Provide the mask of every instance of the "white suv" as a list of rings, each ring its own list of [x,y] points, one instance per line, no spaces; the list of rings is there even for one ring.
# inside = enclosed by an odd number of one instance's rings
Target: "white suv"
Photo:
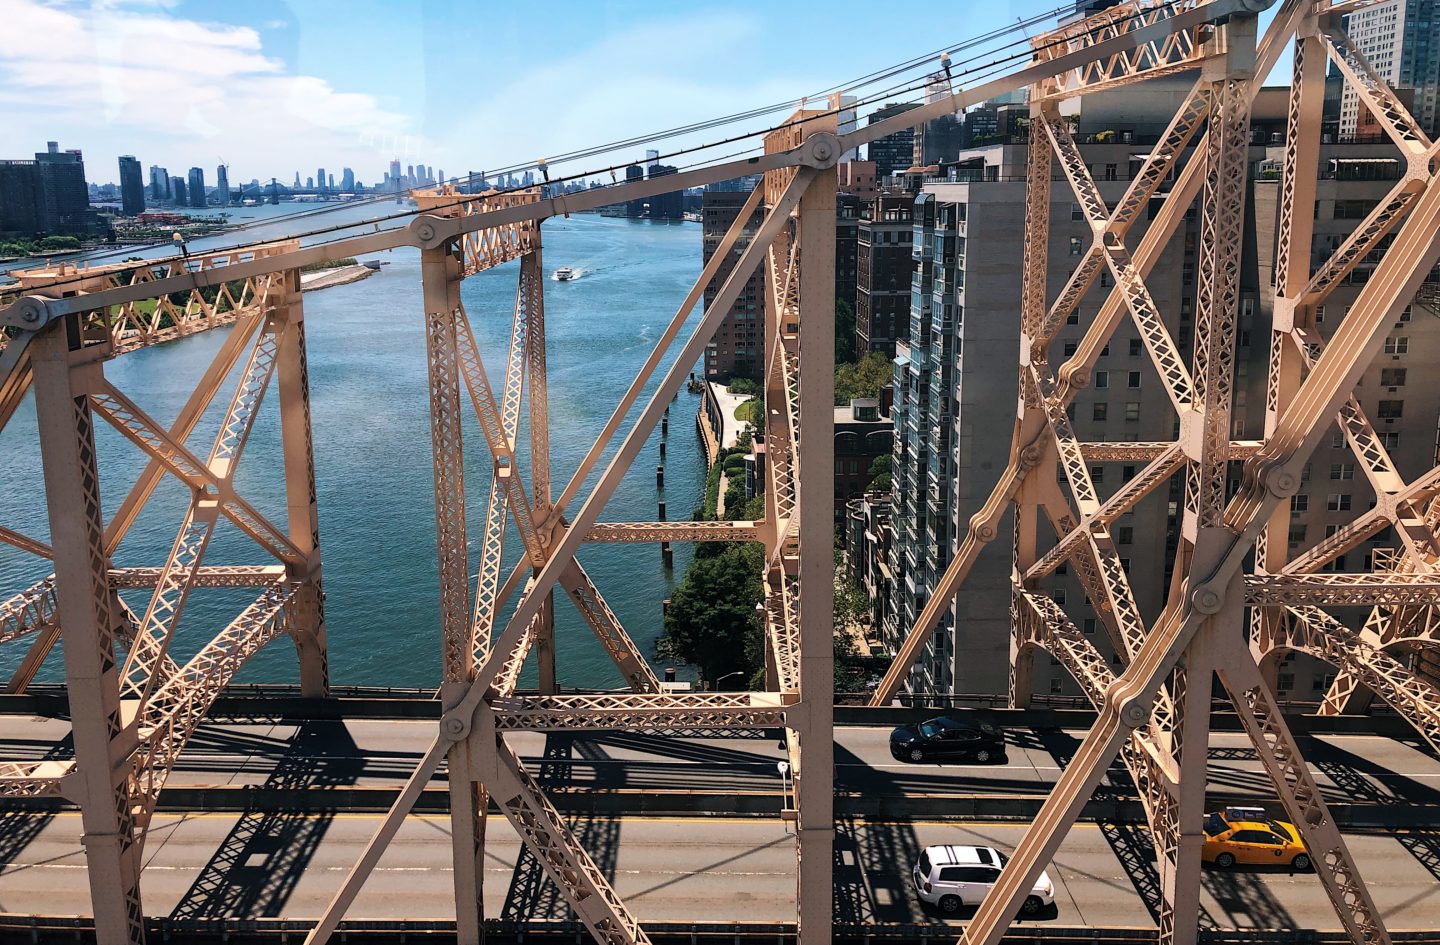
[[[922,901],[937,906],[944,914],[958,913],[962,907],[979,905],[996,882],[1007,859],[1006,855],[991,847],[952,845],[938,845],[925,848],[913,870],[913,878],[917,894]],[[1054,903],[1054,888],[1048,873],[1042,872],[1031,893],[1024,901],[1021,908],[1022,915],[1033,916]]]

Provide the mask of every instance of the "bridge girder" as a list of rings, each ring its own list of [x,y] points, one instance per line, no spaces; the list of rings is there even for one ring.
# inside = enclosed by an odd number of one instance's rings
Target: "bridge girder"
[[[874,697],[888,704],[1007,510],[1016,511],[1016,697],[1024,696],[1023,654],[1038,645],[1068,661],[1100,717],[963,938],[994,945],[1117,753],[1140,785],[1163,864],[1162,941],[1191,942],[1211,679],[1225,684],[1291,818],[1301,826],[1342,923],[1356,942],[1386,942],[1384,928],[1251,654],[1223,646],[1222,636],[1243,633],[1244,607],[1372,605],[1406,615],[1433,602],[1440,469],[1404,484],[1349,391],[1377,348],[1380,329],[1435,261],[1440,185],[1430,168],[1436,150],[1356,51],[1331,35],[1333,15],[1310,1],[1288,0],[1257,46],[1252,0],[1133,0],[1036,40],[1034,60],[1015,72],[842,135],[831,110],[803,110],[766,139],[765,155],[552,200],[537,192],[426,195],[411,226],[310,246],[272,244],[97,273],[61,272],[0,308],[0,388],[0,425],[32,383],[39,392],[54,547],[5,529],[0,540],[56,561],[56,579],[0,606],[0,640],[65,631],[71,678],[101,681],[77,699],[75,765],[64,769],[0,766],[0,790],[65,790],[81,800],[101,940],[142,941],[139,853],[154,797],[195,723],[247,658],[284,633],[296,638],[307,692],[325,691],[325,634],[298,268],[311,263],[402,245],[421,247],[440,576],[444,718],[422,762],[308,940],[327,940],[430,777],[448,760],[460,941],[479,942],[485,812],[491,795],[597,940],[618,945],[648,938],[504,739],[507,730],[784,727],[794,782],[801,943],[826,945],[831,935],[831,480],[798,469],[829,470],[832,446],[834,165],[843,151],[1016,88],[1033,89],[1019,404],[1010,461]],[[551,495],[541,222],[551,216],[758,172],[764,177],[565,489]],[[767,480],[765,518],[750,523],[599,523],[600,513],[716,326],[753,272],[766,279]],[[760,540],[765,548],[766,693],[666,693],[575,556],[585,541]],[[1298,39],[1281,211],[1280,285],[1265,438],[1231,441],[1230,408],[1249,102],[1292,35]],[[1328,54],[1409,158],[1406,180],[1312,279],[1306,169],[1318,144],[1316,89]],[[1118,206],[1106,207],[1054,105],[1061,99],[1198,68],[1196,86]],[[1065,414],[1121,319],[1133,320],[1181,422],[1176,443],[1080,443]],[[1272,531],[1325,422],[1336,416],[1382,499],[1376,510],[1290,563]],[[1183,469],[1186,501],[1174,586],[1159,619],[1144,621],[1108,530],[1116,518]],[[167,429],[104,379],[103,360],[180,334],[235,326],[177,421]],[[634,691],[597,697],[515,696],[528,656],[538,654],[543,689],[554,689],[553,589],[568,593]],[[1186,365],[1145,286],[1145,278],[1196,198],[1204,232],[1194,358]],[[272,373],[280,380],[289,522],[274,525],[234,491],[233,473]],[[509,350],[499,392],[492,388],[458,293],[465,276],[517,259],[520,269]],[[169,559],[160,568],[112,569],[108,560],[165,474],[188,486],[193,497]],[[1044,259],[1051,164],[1057,159],[1097,237],[1059,297],[1048,306]],[[260,597],[183,667],[167,654],[191,589],[220,584],[260,587]],[[146,454],[147,468],[108,527],[100,518],[92,430],[98,412]],[[763,207],[765,219],[586,497],[568,514],[752,214]],[[1118,674],[1034,584],[1067,560],[1074,563],[1123,663]],[[467,551],[462,418],[467,399],[485,439],[490,481],[479,572],[472,590]],[[1375,276],[1326,348],[1318,346],[1306,316],[1360,258],[1394,233]],[[1406,557],[1395,577],[1314,575],[1327,560],[1391,522],[1403,527]],[[1073,356],[1053,369],[1049,343],[1103,268],[1117,281]],[[265,564],[219,569],[203,564],[206,535],[221,515],[255,539]],[[202,460],[184,444],[232,368],[249,357],[210,456]],[[1103,499],[1086,463],[1148,461],[1134,483]],[[1125,236],[1170,175],[1175,181],[1133,252]],[[142,617],[117,616],[118,589],[153,590]],[[503,577],[505,522],[515,521],[524,554]],[[1042,515],[1055,527],[1057,544],[1039,555],[1035,535]],[[116,635],[133,637],[123,666],[106,665]],[[1226,470],[1243,461],[1240,491],[1227,499]],[[1243,575],[1245,556],[1258,545],[1259,569]],[[121,714],[121,693],[139,700],[139,712]],[[528,454],[528,489],[516,457]],[[1331,631],[1325,645],[1354,646]]]

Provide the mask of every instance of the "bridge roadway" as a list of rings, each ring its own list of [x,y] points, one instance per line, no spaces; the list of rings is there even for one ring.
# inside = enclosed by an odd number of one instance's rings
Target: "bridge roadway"
[[[433,721],[353,719],[342,721],[211,721],[202,726],[170,782],[184,796],[217,795],[251,784],[254,809],[158,814],[146,855],[146,911],[180,917],[312,917],[322,909],[379,821],[372,811],[273,809],[264,803],[266,787],[392,789],[408,774],[433,729]],[[773,817],[641,816],[577,810],[572,821],[582,841],[644,921],[785,921],[794,915],[793,846],[784,823]],[[542,735],[524,733],[511,738],[548,786],[584,794],[623,790],[641,796],[693,790],[774,793],[779,749],[771,738],[683,738],[632,734]],[[1025,827],[1021,822],[843,816],[838,823],[836,921],[939,922],[915,900],[906,875],[920,849],[935,842],[973,842],[1013,848]],[[889,758],[884,727],[837,728],[837,779],[842,793],[901,800],[966,793],[1041,794],[1054,779],[1080,733],[1015,731],[1008,766],[908,765]],[[1140,826],[1092,822],[1078,825],[1052,864],[1059,901],[1047,924],[1127,927],[1152,925],[1146,902],[1159,883]],[[85,913],[88,907],[77,813],[11,810],[0,815],[0,912]],[[1324,735],[1305,738],[1306,755],[1318,765],[1329,798],[1421,812],[1423,824],[1440,808],[1440,761],[1403,742],[1374,736]],[[372,918],[453,918],[447,817],[431,812],[410,817],[352,914]],[[1391,928],[1432,929],[1440,912],[1440,832],[1425,829],[1353,831],[1351,843]],[[1204,905],[1211,924],[1242,927],[1334,928],[1337,923],[1313,874],[1206,871]],[[492,817],[486,890],[488,915],[500,917],[564,918],[554,894],[503,818]],[[1211,744],[1211,788],[1265,800],[1264,775],[1239,735],[1218,733]],[[35,757],[66,734],[61,719],[0,717],[0,757]]]

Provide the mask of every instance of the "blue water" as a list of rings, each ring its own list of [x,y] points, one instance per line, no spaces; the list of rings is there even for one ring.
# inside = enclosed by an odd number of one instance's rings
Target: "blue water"
[[[304,296],[331,676],[335,684],[418,686],[435,684],[440,666],[432,472],[418,252],[407,249],[378,254],[387,265],[370,279]],[[566,264],[583,272],[573,283],[545,282],[553,491],[557,496],[682,300],[700,267],[700,227],[580,215],[547,221],[543,228],[545,270]],[[671,518],[685,517],[700,503],[705,465],[693,424],[699,398],[683,391],[671,406],[664,494],[654,484],[660,432],[655,430],[601,520],[652,520],[661,497]],[[690,548],[677,545],[674,574],[662,569],[657,545],[586,545],[579,558],[648,658],[660,630],[661,602],[689,561]],[[170,423],[224,338],[220,330],[124,356],[106,364],[107,377],[161,422]],[[48,537],[31,399],[0,434],[0,522],[39,538]],[[502,382],[518,262],[467,279],[461,292],[496,392]],[[237,491],[284,527],[277,400],[271,388],[236,476]],[[621,678],[561,592],[557,597],[557,665],[562,686],[620,686]],[[167,479],[114,557],[118,566],[163,563],[187,499],[186,489]],[[173,653],[186,659],[246,603],[246,592],[208,589],[193,593]],[[142,467],[139,452],[101,422],[97,434],[105,514],[112,514]],[[490,465],[479,429],[468,415],[465,441],[472,572],[477,568]],[[287,682],[296,680],[294,649],[282,638],[257,655],[239,676],[242,682]],[[213,564],[270,563],[254,544],[223,520],[205,560]],[[0,598],[47,574],[47,563],[0,544]],[[222,394],[188,444],[201,455],[208,451],[228,395]],[[22,658],[23,642],[0,651],[0,671]],[[513,528],[506,545],[506,572],[521,553]],[[41,679],[62,678],[58,655],[50,658]],[[130,606],[143,611],[145,595],[126,592]]]

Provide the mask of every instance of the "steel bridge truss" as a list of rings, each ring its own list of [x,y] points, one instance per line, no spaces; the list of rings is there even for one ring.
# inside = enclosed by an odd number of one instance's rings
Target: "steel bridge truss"
[[[50,531],[49,543],[0,524],[0,541],[53,562],[53,574],[0,604],[0,643],[28,639],[30,651],[8,688],[22,692],[62,631],[75,737],[74,761],[0,763],[0,793],[59,794],[79,803],[99,942],[143,942],[140,853],[164,777],[222,686],[249,657],[283,633],[296,641],[305,693],[326,692],[326,646],[299,268],[359,253],[410,245],[420,250],[435,489],[443,717],[415,772],[308,939],[327,941],[427,783],[443,767],[449,780],[458,940],[481,941],[484,834],[492,800],[598,942],[626,945],[649,938],[507,741],[510,731],[785,729],[794,788],[798,925],[803,945],[826,945],[831,937],[833,814],[832,498],[835,166],[844,151],[1016,89],[1030,88],[1031,122],[1017,419],[1009,463],[873,698],[889,704],[1006,512],[1014,511],[1013,698],[1026,700],[1031,656],[1045,650],[1070,668],[1099,717],[963,939],[994,945],[1117,754],[1141,790],[1162,876],[1161,940],[1194,942],[1211,684],[1218,675],[1310,851],[1342,924],[1356,942],[1387,942],[1382,922],[1277,708],[1260,666],[1280,650],[1303,649],[1339,666],[1330,712],[1367,687],[1389,701],[1434,743],[1440,702],[1432,686],[1386,650],[1434,643],[1440,468],[1405,483],[1349,391],[1440,252],[1436,148],[1337,28],[1336,10],[1321,0],[1288,0],[1258,43],[1254,17],[1264,0],[1134,0],[1036,39],[1033,60],[1014,72],[841,135],[832,108],[803,110],[766,138],[763,155],[555,198],[533,190],[475,195],[428,193],[408,227],[308,245],[274,244],[161,263],[37,275],[0,304],[0,425],[34,389]],[[541,224],[550,217],[755,173],[764,176],[568,483],[556,494],[550,474]],[[758,271],[765,281],[767,475],[764,519],[752,522],[601,522],[602,511],[748,278]],[[738,693],[667,692],[578,560],[585,542],[760,541],[764,548],[765,689]],[[1295,47],[1265,438],[1230,440],[1236,313],[1251,98],[1292,37]],[[1407,157],[1408,176],[1314,274],[1309,264],[1323,66],[1328,56]],[[1185,71],[1199,76],[1164,137],[1113,209],[1102,198],[1058,109],[1066,98]],[[1117,326],[1131,318],[1179,419],[1180,438],[1170,443],[1080,443],[1065,413]],[[1374,510],[1289,561],[1284,513],[1305,459],[1335,417],[1380,497]],[[232,329],[176,420],[164,427],[104,377],[104,362],[137,347],[221,325]],[[1171,593],[1158,619],[1144,621],[1109,530],[1116,519],[1182,472],[1185,501]],[[1197,199],[1202,243],[1194,352],[1180,353],[1144,279]],[[629,688],[586,696],[557,693],[553,592],[560,587],[606,650]],[[235,490],[234,474],[269,386],[278,387],[288,521],[278,526]],[[513,261],[519,273],[509,343],[493,385],[460,296],[465,277]],[[166,474],[191,492],[168,557],[156,566],[113,568],[112,555]],[[1058,294],[1045,284],[1049,197],[1056,162],[1094,231],[1094,241]],[[191,592],[202,587],[252,587],[259,596],[182,665],[175,642]],[[93,429],[97,415],[147,457],[141,477],[108,522],[102,514]],[[1114,670],[1037,583],[1065,563],[1073,565],[1122,662]],[[1355,264],[1393,235],[1372,278],[1326,345],[1314,330],[1314,309]],[[1115,283],[1071,358],[1052,368],[1051,341],[1104,269]],[[1322,572],[1340,553],[1393,524],[1402,545],[1363,575]],[[255,542],[261,564],[209,566],[204,553],[222,518]],[[476,569],[467,551],[466,468],[489,481]],[[229,377],[239,376],[207,453],[193,451],[191,435]],[[1089,462],[1145,462],[1144,470],[1107,497],[1094,487]],[[688,338],[681,329],[732,250],[739,258]],[[1370,607],[1363,629],[1347,629],[1328,608]],[[1126,237],[1146,206],[1158,209],[1132,251]],[[517,693],[517,679],[533,655],[539,692]],[[472,410],[484,444],[463,443],[464,415]],[[521,539],[505,569],[507,522]],[[764,220],[742,247],[742,229],[755,212]],[[581,492],[625,426],[612,457]]]
[[[1312,654],[1340,670],[1323,711],[1340,711],[1358,689],[1381,696],[1433,746],[1440,740],[1440,689],[1386,649],[1436,645],[1434,607],[1440,600],[1437,468],[1408,483],[1399,473],[1351,390],[1440,254],[1440,180],[1434,170],[1437,148],[1339,30],[1338,14],[1322,4],[1286,2],[1258,45],[1245,19],[1233,19],[1192,48],[1169,43],[1165,55],[1200,58],[1199,79],[1117,205],[1106,205],[1055,103],[1085,90],[1084,75],[1032,86],[1018,412],[1010,461],[873,698],[877,706],[893,699],[1005,512],[1014,514],[1012,699],[1028,702],[1033,654],[1046,651],[1074,676],[1100,716],[965,935],[964,941],[994,945],[1078,812],[1118,754],[1141,792],[1161,876],[1160,939],[1166,942],[1195,942],[1212,684],[1219,677],[1291,820],[1298,825],[1341,924],[1355,942],[1388,942],[1383,922],[1275,703],[1261,668],[1292,649]],[[1256,445],[1230,441],[1240,249],[1247,180],[1250,100],[1293,36],[1294,70],[1283,172],[1265,437]],[[1179,439],[1147,451],[1148,465],[1107,497],[1098,492],[1088,470],[1111,444],[1079,443],[1065,412],[1124,317],[1132,320],[1178,418]],[[1343,245],[1311,271],[1311,241],[1326,58],[1333,62],[1403,153],[1406,175]],[[1331,420],[1349,443],[1378,498],[1375,508],[1292,560],[1288,543],[1289,506],[1306,460]],[[1184,500],[1170,593],[1157,620],[1143,620],[1110,532],[1115,520],[1181,473]],[[1187,359],[1178,351],[1144,281],[1197,196],[1201,232],[1194,350]],[[1095,237],[1058,295],[1045,286],[1051,165],[1057,163]],[[1074,567],[1091,610],[1109,634],[1121,669],[1111,664],[1038,585],[1066,563]],[[1315,329],[1315,310],[1361,258],[1380,256],[1375,277],[1326,344]],[[1072,357],[1051,368],[1051,341],[1103,269],[1115,280]],[[1365,573],[1321,573],[1336,557],[1392,525],[1401,544]],[[1362,630],[1352,630],[1327,611],[1347,607],[1371,608]],[[1151,221],[1132,252],[1126,234],[1148,204]],[[1098,29],[1115,20],[1121,13],[1093,18]],[[1161,198],[1156,188],[1168,176],[1174,183]],[[1040,522],[1054,531],[1047,549]]]

